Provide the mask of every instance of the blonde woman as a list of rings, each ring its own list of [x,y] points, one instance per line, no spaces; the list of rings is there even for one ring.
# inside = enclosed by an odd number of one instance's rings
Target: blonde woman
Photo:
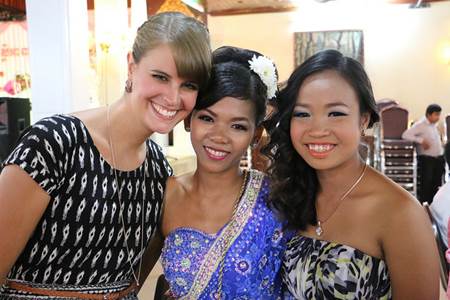
[[[178,13],[165,13],[150,17],[138,30],[132,51],[128,56],[128,75],[123,96],[110,106],[67,115],[56,115],[37,122],[22,139],[17,147],[5,161],[5,167],[0,176],[0,282],[7,282],[0,292],[1,299],[137,299],[136,287],[144,281],[154,262],[147,256],[143,257],[149,244],[159,218],[166,179],[172,172],[159,147],[148,138],[155,132],[167,133],[190,113],[195,104],[198,91],[203,88],[209,77],[211,58],[208,33],[202,23]]]

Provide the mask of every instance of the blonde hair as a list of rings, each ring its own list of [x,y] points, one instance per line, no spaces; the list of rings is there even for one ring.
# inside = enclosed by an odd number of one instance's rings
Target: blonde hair
[[[200,89],[203,89],[207,84],[210,74],[212,62],[212,57],[208,30],[204,24],[193,18],[177,12],[166,12],[151,16],[150,18],[139,27],[133,46],[132,53],[135,64],[139,62],[146,52],[155,48],[162,44],[168,44],[172,51],[177,71],[179,76],[193,81],[200,85]]]

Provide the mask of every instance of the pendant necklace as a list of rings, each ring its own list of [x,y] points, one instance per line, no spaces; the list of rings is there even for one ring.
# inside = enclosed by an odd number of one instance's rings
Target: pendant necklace
[[[128,261],[130,266],[130,270],[132,274],[137,286],[139,287],[139,281],[141,273],[143,255],[144,241],[144,227],[145,229],[144,220],[144,197],[142,197],[141,219],[140,230],[140,250],[138,254],[140,256],[139,261],[138,270],[137,275],[134,270],[129,248],[128,243],[127,237],[124,235],[125,244],[127,253]],[[124,233],[126,232],[125,228],[125,224],[123,215],[123,211],[120,209],[123,203],[121,197],[119,182],[117,174],[115,154],[114,148],[110,126],[110,107],[108,104],[107,111],[107,129],[112,160],[113,165],[111,166],[113,170],[115,182],[117,187],[117,195],[119,203],[119,207],[120,215],[120,221],[122,225],[122,229]],[[143,182],[145,187],[146,180],[145,171],[144,171],[144,177]]]
[[[360,175],[350,188],[344,193],[341,197],[338,202],[338,204],[332,213],[326,219],[321,221],[317,215],[317,225],[315,231],[317,235],[319,237],[324,233],[323,224],[331,218],[345,198],[353,191],[360,182],[362,179],[365,173],[367,166],[365,163],[362,171]],[[317,213],[317,208],[316,210],[316,215]]]

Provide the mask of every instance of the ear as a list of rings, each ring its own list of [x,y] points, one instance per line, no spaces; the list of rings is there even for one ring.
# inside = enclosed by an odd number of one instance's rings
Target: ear
[[[133,57],[131,52],[128,52],[127,57],[127,64],[128,74],[128,78],[130,78],[134,71],[136,67],[136,64]]]
[[[252,141],[251,145],[252,147],[256,147],[259,143],[263,134],[264,130],[264,127],[260,125],[255,130],[255,132]]]
[[[367,129],[368,125],[370,121],[370,113],[366,112],[362,114],[360,118],[360,128],[364,130]]]
[[[190,132],[190,130],[191,126],[190,126],[192,114],[191,112],[183,121],[184,125],[185,131]]]

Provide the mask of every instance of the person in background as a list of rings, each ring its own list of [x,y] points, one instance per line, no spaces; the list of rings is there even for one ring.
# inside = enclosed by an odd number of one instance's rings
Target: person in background
[[[437,126],[442,110],[440,106],[436,104],[432,104],[427,107],[425,116],[415,123],[402,134],[402,138],[413,142],[417,144],[418,176],[418,198],[420,202],[427,202],[431,204],[434,196],[442,184],[443,177],[445,169],[445,163],[442,155],[443,151],[441,135],[437,127]]]
[[[112,105],[66,115],[56,115],[41,120],[31,127],[4,163],[5,167],[0,175],[0,284],[6,283],[0,290],[0,299],[137,299],[137,293],[156,260],[150,240],[155,231],[160,216],[166,181],[172,172],[158,145],[148,138],[155,132],[167,133],[188,115],[194,107],[199,90],[206,86],[211,69],[211,53],[208,30],[201,22],[182,14],[170,12],[152,16],[138,29],[132,50],[128,55],[128,77],[123,95]]]
[[[450,180],[440,187],[440,188],[434,197],[432,204],[431,203],[430,208],[436,223],[438,224],[440,233],[443,241],[448,249],[448,229],[447,225],[450,217]],[[450,170],[450,141],[448,141],[444,148],[444,157]]]
[[[190,120],[190,131],[191,141],[197,157],[197,167],[194,173],[168,179],[161,230],[165,240],[161,258],[165,276],[169,283],[172,299],[282,299],[280,270],[282,257],[289,237],[283,230],[283,225],[267,205],[269,182],[264,174],[255,170],[241,170],[239,165],[241,157],[255,140],[257,129],[261,125],[265,115],[267,100],[275,97],[277,86],[276,68],[272,61],[261,54],[251,50],[227,46],[213,51],[213,68],[210,84],[205,94],[200,95]]]
[[[326,50],[317,53],[309,58],[292,73],[285,88],[279,92],[278,111],[270,122],[271,141],[268,147],[268,154],[272,153],[272,165],[269,169],[272,181],[270,200],[272,204],[287,220],[289,226],[298,233],[288,244],[283,261],[282,274],[287,290],[286,299],[382,299],[435,300],[439,295],[439,269],[438,254],[430,223],[419,202],[405,190],[365,163],[359,155],[359,146],[363,132],[379,119],[369,78],[359,62],[334,50]]]

